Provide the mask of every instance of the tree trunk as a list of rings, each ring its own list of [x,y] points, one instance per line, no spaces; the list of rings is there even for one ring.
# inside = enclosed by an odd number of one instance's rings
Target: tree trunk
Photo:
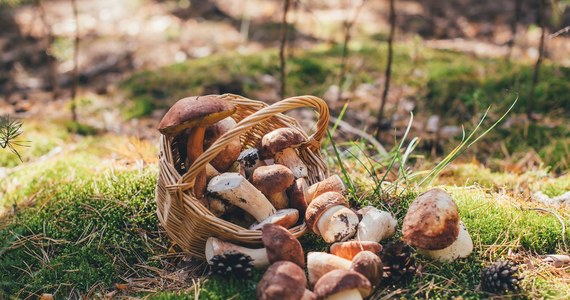
[[[379,133],[383,126],[383,116],[389,90],[391,77],[391,70],[393,58],[393,42],[395,31],[395,23],[396,19],[395,10],[395,0],[390,0],[390,13],[389,17],[390,25],[390,30],[388,38],[388,52],[387,65],[385,71],[385,83],[380,106],[377,119],[377,127],[378,129],[377,134],[378,138]]]

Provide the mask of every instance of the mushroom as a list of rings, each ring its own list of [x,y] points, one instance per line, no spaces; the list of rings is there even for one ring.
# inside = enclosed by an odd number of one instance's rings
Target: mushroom
[[[369,281],[373,287],[378,286],[382,278],[383,269],[383,265],[380,257],[376,254],[370,251],[361,251],[353,258],[352,263],[350,270],[355,271],[365,276]]]
[[[274,263],[278,261],[290,261],[298,265],[299,267],[304,268],[305,262],[303,249],[299,241],[285,228],[281,226],[273,224],[265,224],[262,229],[262,240],[266,250],[268,259],[270,263]]]
[[[326,192],[333,191],[342,194],[346,193],[346,187],[339,175],[334,175],[325,179],[310,186],[307,191],[307,203],[310,203],[313,199]]]
[[[275,209],[265,196],[243,177],[236,173],[224,173],[211,179],[208,185],[207,190],[212,196],[224,199],[228,201],[232,204],[243,209],[245,211],[250,214],[259,222],[264,220],[275,213]]]
[[[457,239],[459,232],[459,219],[458,208],[449,195],[442,189],[436,188],[424,193],[414,200],[404,218],[402,231],[403,235],[402,239],[410,245],[421,249],[434,250],[438,250],[443,249],[449,246]]]
[[[207,261],[210,262],[213,257],[231,251],[242,253],[251,257],[253,261],[253,265],[255,268],[260,269],[267,267],[269,264],[267,253],[265,248],[253,249],[240,246],[227,242],[225,242],[219,239],[214,237],[209,237],[206,242],[205,253]]]
[[[183,98],[175,103],[164,116],[159,124],[158,130],[163,134],[169,136],[175,136],[184,132],[185,130],[190,129],[188,136],[187,147],[188,160],[190,165],[203,153],[203,148],[204,136],[206,127],[215,123],[233,114],[237,110],[234,106],[223,100],[215,95],[208,95],[206,96],[200,96]],[[203,197],[206,184],[206,179],[205,170],[201,170],[195,178],[194,189],[195,196],[199,199]]]
[[[372,290],[371,284],[366,277],[359,273],[354,271],[340,270],[334,270],[324,275],[315,285],[314,292],[318,299],[333,300],[360,300],[367,297],[371,294]]]
[[[348,208],[348,204],[344,196],[336,192],[326,192],[313,200],[308,207],[306,211],[305,218],[308,227],[318,235],[321,235],[326,242],[330,243],[348,240],[354,236],[359,221],[357,215],[352,210]]]
[[[261,222],[251,225],[248,229],[255,230],[259,230],[266,224],[274,224],[282,226],[285,228],[290,228],[297,223],[299,216],[299,212],[295,209],[283,209],[276,212],[276,213],[270,216]]]
[[[271,265],[264,274],[257,286],[256,291],[256,297],[260,300],[272,300],[276,299],[291,300],[297,300],[302,298],[306,291],[305,287],[307,282],[303,269],[294,263],[287,261],[280,261]]]
[[[460,221],[460,227],[458,236],[456,240],[449,246],[443,249],[437,250],[429,250],[419,249],[418,252],[423,254],[436,260],[444,262],[450,262],[456,259],[460,258],[464,258],[470,255],[474,248],[472,240],[470,236],[464,223]]]
[[[241,143],[239,137],[235,137],[225,145],[224,149],[215,156],[209,163],[220,172],[224,172],[228,170],[234,161],[236,161],[241,151]],[[208,148],[221,136],[236,126],[236,122],[232,117],[227,117],[206,128],[204,140],[204,149]]]
[[[308,204],[306,199],[308,199],[307,193],[308,185],[304,178],[298,178],[287,190],[286,192],[289,199],[289,206],[298,210],[300,215],[304,217]]]
[[[377,243],[386,238],[393,236],[395,233],[397,224],[397,220],[388,212],[378,210],[378,209],[372,206],[369,206],[362,208],[357,212],[363,216],[357,227],[356,239],[360,241],[372,241]]]
[[[335,255],[324,252],[309,252],[307,256],[307,264],[309,284],[313,285],[324,275],[329,272],[333,270],[341,269],[345,270],[349,270],[352,265],[351,261]]]
[[[249,179],[253,173],[256,168],[266,165],[264,161],[260,158],[258,149],[254,148],[243,150],[240,154],[237,159],[240,165],[240,169],[243,173],[243,176]]]
[[[254,186],[265,195],[276,209],[283,209],[289,207],[289,200],[284,192],[294,182],[294,176],[291,170],[283,165],[275,164],[276,165],[258,167],[253,173],[251,180]]]
[[[352,260],[356,255],[362,251],[370,251],[374,253],[378,253],[382,250],[382,246],[378,242],[366,241],[357,241],[353,240],[353,241],[340,242],[332,244],[330,248],[331,254],[350,260]]]
[[[268,156],[273,156],[276,164],[282,164],[289,168],[293,173],[296,178],[308,177],[308,171],[307,167],[297,154],[295,147],[307,141],[306,138],[298,130],[291,128],[279,128],[265,135],[262,139],[262,150],[264,158]]]

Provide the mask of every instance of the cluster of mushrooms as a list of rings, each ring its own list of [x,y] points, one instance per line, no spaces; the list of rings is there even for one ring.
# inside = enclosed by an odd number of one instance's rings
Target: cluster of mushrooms
[[[257,287],[258,299],[361,299],[369,296],[382,279],[383,266],[378,254],[383,247],[379,242],[396,234],[397,221],[390,213],[371,206],[353,210],[344,195],[347,188],[339,176],[335,175],[312,185],[307,184],[308,168],[298,156],[297,147],[305,142],[305,136],[293,128],[280,128],[266,134],[254,148],[243,149],[239,137],[227,143],[224,149],[198,174],[194,183],[194,196],[216,216],[227,218],[238,211],[245,212],[245,224],[249,229],[262,231],[263,248],[251,249],[212,237],[207,240],[205,251],[207,261],[226,253],[241,253],[250,257],[254,268],[267,270]],[[464,224],[460,222],[457,206],[446,192],[440,189],[433,189],[419,196],[411,205],[403,221],[402,240],[422,253],[437,260],[448,261],[468,256],[473,249],[473,244]],[[166,113],[159,126],[159,132],[178,140],[176,151],[183,160],[185,166],[189,166],[222,135],[237,126],[231,116],[237,109],[216,96],[200,96],[181,99]],[[331,244],[330,252],[309,252],[306,257],[300,244],[287,229],[304,222],[311,231]],[[306,266],[308,277],[304,276]]]

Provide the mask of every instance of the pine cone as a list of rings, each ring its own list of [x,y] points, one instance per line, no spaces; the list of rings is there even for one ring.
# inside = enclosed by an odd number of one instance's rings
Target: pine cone
[[[415,259],[413,255],[414,251],[411,247],[400,241],[395,242],[391,242],[383,246],[383,249],[378,253],[383,263],[383,276],[382,285],[389,285],[399,281],[406,281],[411,279],[416,273]]]
[[[497,261],[483,269],[480,274],[481,284],[482,290],[492,293],[500,294],[511,291],[515,291],[519,288],[518,283],[520,279],[516,274],[518,270],[518,266],[508,261]]]
[[[238,252],[234,251],[230,251],[219,255],[214,256],[209,262],[210,270],[210,275],[234,276],[238,278],[250,278],[252,275],[253,259],[249,256],[245,254]]]

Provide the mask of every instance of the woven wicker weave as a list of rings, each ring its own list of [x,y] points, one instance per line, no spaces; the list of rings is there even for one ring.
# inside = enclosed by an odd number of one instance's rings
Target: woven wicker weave
[[[231,94],[218,96],[234,105],[238,109],[232,117],[239,124],[231,130],[223,135],[194,162],[182,177],[178,172],[175,165],[181,160],[172,149],[172,143],[173,139],[165,136],[161,137],[159,157],[159,174],[157,183],[156,196],[158,218],[172,240],[192,256],[198,258],[204,258],[205,243],[208,237],[215,237],[228,241],[247,246],[261,245],[261,230],[250,230],[216,217],[196,199],[193,193],[193,187],[195,178],[201,169],[209,162],[233,139],[239,136],[244,149],[248,148],[257,147],[264,135],[278,128],[287,127],[295,128],[302,132],[307,138],[307,142],[298,148],[299,155],[307,166],[309,175],[308,180],[310,184],[323,180],[327,172],[326,166],[320,153],[320,143],[326,131],[329,118],[329,111],[327,105],[322,99],[312,96],[302,96],[285,99],[270,106],[262,102]],[[296,120],[281,113],[297,108],[310,107],[315,109],[319,117],[315,131],[310,137],[305,134]],[[307,230],[304,223],[290,229],[291,233],[298,238]]]

